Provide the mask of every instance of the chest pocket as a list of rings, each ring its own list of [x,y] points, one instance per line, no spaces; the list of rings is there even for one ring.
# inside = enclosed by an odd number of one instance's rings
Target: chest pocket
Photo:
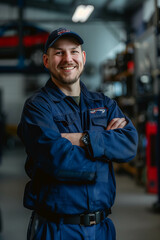
[[[74,112],[76,113],[73,113],[65,115],[58,115],[53,117],[53,119],[55,122],[58,128],[61,133],[78,132],[78,124],[79,126],[78,121],[79,121],[78,114],[78,113]]]
[[[107,125],[107,118],[106,117],[98,116],[100,117],[95,116],[97,117],[92,117],[91,120],[91,129],[94,130],[102,130],[106,129]]]

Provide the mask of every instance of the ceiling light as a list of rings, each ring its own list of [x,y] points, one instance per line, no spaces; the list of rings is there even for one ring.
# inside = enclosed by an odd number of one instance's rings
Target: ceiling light
[[[74,22],[85,22],[89,17],[93,11],[94,10],[94,6],[92,5],[79,5],[76,9],[73,15],[72,20]]]

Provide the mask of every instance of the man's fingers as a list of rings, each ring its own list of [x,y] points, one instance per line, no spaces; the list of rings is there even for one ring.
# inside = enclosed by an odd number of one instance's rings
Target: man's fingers
[[[110,123],[108,125],[106,130],[111,130],[119,128],[122,128],[126,126],[127,124],[127,122],[125,118],[116,118],[112,119]]]
[[[115,119],[117,120],[112,124],[111,129],[111,130],[115,129],[120,128],[121,124],[124,124],[122,123],[126,120],[123,118],[119,119]]]
[[[111,120],[108,125],[106,130],[110,130],[113,126],[114,124],[118,119],[119,118],[115,118]]]
[[[116,128],[123,128],[127,125],[127,121],[125,120]]]

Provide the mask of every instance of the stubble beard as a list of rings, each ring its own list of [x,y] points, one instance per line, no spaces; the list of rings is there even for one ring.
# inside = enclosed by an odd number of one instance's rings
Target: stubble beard
[[[84,68],[83,66],[83,68],[79,75],[72,79],[68,79],[63,77],[59,75],[60,76],[56,76],[53,72],[50,73],[52,78],[53,79],[57,80],[55,81],[58,82],[64,85],[71,85],[75,83],[79,80],[81,75],[82,75]]]

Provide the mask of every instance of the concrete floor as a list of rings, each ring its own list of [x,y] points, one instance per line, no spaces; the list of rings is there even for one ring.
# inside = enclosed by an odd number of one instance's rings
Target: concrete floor
[[[117,186],[117,195],[115,204],[113,210],[112,219],[115,225],[117,234],[117,240],[160,240],[160,214],[153,213],[152,208],[153,204],[158,200],[156,195],[147,194],[142,187],[136,185],[134,180],[132,178],[125,176],[116,176]]]
[[[156,202],[157,196],[145,193],[144,189],[136,185],[134,180],[127,176],[116,176],[117,182],[117,195],[115,204],[113,208],[111,217],[115,225],[117,233],[117,240],[160,240],[160,214],[154,214],[151,210],[152,204]],[[26,240],[26,235],[27,227],[30,216],[30,210],[24,209],[22,204],[23,196],[24,186],[28,179],[25,174],[24,169],[25,154],[22,148],[14,149],[9,151],[5,151],[3,156],[2,163],[0,167],[0,207],[2,215],[3,225],[2,233],[0,233],[0,240]]]

